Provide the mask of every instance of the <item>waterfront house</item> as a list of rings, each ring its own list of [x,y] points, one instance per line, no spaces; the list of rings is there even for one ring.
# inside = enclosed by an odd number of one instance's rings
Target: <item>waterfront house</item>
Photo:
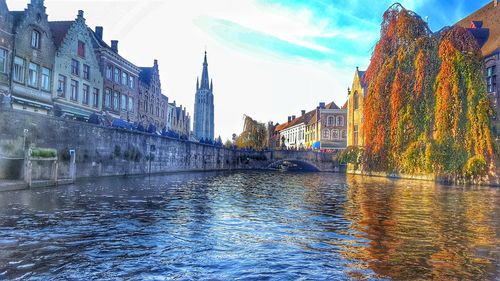
[[[306,148],[310,149],[329,150],[345,149],[347,140],[347,103],[341,109],[333,102],[332,102],[325,105],[325,103],[320,103],[318,107],[312,112],[312,115],[306,127]]]
[[[457,25],[467,28],[476,39],[480,46],[483,57],[484,65],[484,73],[487,84],[487,92],[492,106],[495,112],[493,119],[493,128],[497,138],[500,136],[500,97],[498,89],[499,80],[498,75],[500,68],[500,6],[497,0],[493,0],[484,6],[470,15],[458,22]]]
[[[167,119],[166,128],[167,132],[168,132],[174,136],[184,139],[189,139],[190,131],[190,117],[185,108],[181,106],[177,106],[175,101],[172,103],[168,103],[167,112]]]
[[[352,89],[348,89],[347,116],[348,135],[347,142],[347,146],[364,146],[363,123],[363,108],[364,100],[367,90],[367,86],[364,80],[365,71],[360,71],[357,66],[356,69],[353,80]]]
[[[139,82],[139,95],[138,118],[139,122],[146,128],[153,128],[157,131],[162,131],[162,129],[166,127],[166,115],[168,102],[168,98],[162,94],[162,91],[159,73],[158,61],[155,58],[153,67],[140,67]]]
[[[4,97],[10,97],[10,92],[11,67],[10,69],[12,59],[14,39],[13,32],[13,19],[9,11],[5,0],[0,0],[0,104],[2,103]],[[10,106],[10,100],[4,99],[8,106]]]
[[[105,115],[111,118],[118,118],[132,122],[138,122],[138,99],[139,93],[138,78],[141,70],[135,65],[121,56],[118,50],[118,40],[111,40],[111,47],[103,39],[103,34],[104,30],[102,26],[97,26],[94,30],[90,30],[94,50],[99,63],[100,70],[103,75],[103,85],[101,102],[103,111]]]
[[[101,97],[102,93],[103,79],[99,67],[98,62],[93,49],[91,36],[88,28],[85,22],[84,13],[80,10],[75,21],[64,21],[48,22],[52,32],[57,50],[55,58],[53,91],[52,91],[54,103],[54,114],[57,116],[62,116],[85,121],[93,114],[100,114],[102,107]]]
[[[12,107],[16,109],[29,111],[43,114],[47,114],[51,113],[53,108],[52,97],[52,92],[53,74],[55,54],[55,47],[43,0],[31,0],[24,11],[12,11],[11,15],[13,18],[13,34],[15,34],[14,44],[13,61],[11,71],[11,89]]]

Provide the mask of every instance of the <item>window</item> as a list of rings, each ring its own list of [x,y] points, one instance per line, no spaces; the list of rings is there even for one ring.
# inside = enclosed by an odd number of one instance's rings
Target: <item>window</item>
[[[112,97],[111,90],[109,89],[105,89],[105,107],[107,108],[111,108],[112,101]]]
[[[41,86],[42,90],[49,91],[50,89],[50,69],[43,67],[42,68],[42,75]]]
[[[334,116],[328,116],[327,121],[327,125],[329,126],[333,126],[335,122],[334,121]]]
[[[133,97],[129,97],[128,100],[128,111],[133,112],[134,112],[134,99]]]
[[[345,140],[347,137],[347,135],[346,130],[342,130],[341,133],[341,139]]]
[[[496,66],[492,66],[487,68],[487,92],[490,93],[496,92]]]
[[[79,73],[79,61],[78,61],[74,59],[72,59],[71,67],[71,71],[73,75],[77,75],[78,77]]]
[[[87,80],[90,80],[90,67],[88,65],[84,64],[83,67],[83,78]]]
[[[78,48],[77,52],[80,57],[85,58],[85,43],[81,41],[78,41]]]
[[[339,131],[335,129],[333,129],[331,135],[332,139],[337,140],[339,139]]]
[[[37,87],[38,85],[38,65],[30,62],[29,64],[28,77],[28,85],[33,87]]]
[[[59,75],[58,82],[58,88],[57,93],[58,91],[58,96],[63,97],[65,97],[66,89],[66,77],[63,75]]]
[[[128,74],[126,72],[122,72],[122,79],[121,81],[122,85],[127,85],[128,81]]]
[[[71,81],[71,100],[76,101],[78,100],[78,81],[72,80]]]
[[[330,131],[328,130],[324,130],[323,133],[323,138],[326,139],[330,139]]]
[[[32,31],[31,42],[31,47],[37,49],[41,48],[40,47],[40,42],[41,36],[39,31],[35,30]]]
[[[0,48],[0,72],[5,73],[6,73],[7,69],[7,50]]]
[[[83,104],[84,104],[88,105],[89,103],[89,99],[90,89],[89,85],[83,84],[83,101],[82,99]]]
[[[359,146],[358,139],[358,125],[354,125],[353,136],[353,144],[357,146],[358,144]]]
[[[115,67],[114,70],[114,79],[116,83],[120,83],[120,71],[121,73],[120,69],[119,69]]]
[[[121,95],[121,110],[125,111],[127,108],[127,97],[124,93],[124,95]]]
[[[113,109],[117,111],[119,110],[120,95],[119,92],[114,92],[113,99]]]
[[[92,103],[94,108],[98,108],[99,106],[99,89],[95,88],[93,90],[93,103]]]
[[[107,65],[106,70],[106,77],[108,80],[112,80],[113,71],[113,67],[111,65]]]
[[[357,110],[359,107],[359,96],[357,91],[354,92],[353,100],[353,104],[354,110]]]
[[[129,76],[129,87],[132,89],[134,89],[135,85],[133,84],[135,84],[134,80],[135,81],[133,76]]]
[[[342,116],[337,116],[336,119],[336,126],[344,126],[344,117]]]
[[[19,57],[15,57],[14,62],[14,69],[13,78],[15,81],[23,83],[24,82],[25,68],[25,60]]]

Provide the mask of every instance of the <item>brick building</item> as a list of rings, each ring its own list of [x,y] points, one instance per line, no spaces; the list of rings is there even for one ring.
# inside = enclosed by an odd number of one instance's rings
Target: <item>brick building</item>
[[[364,146],[363,123],[363,111],[364,99],[367,91],[367,87],[364,81],[364,71],[360,71],[357,67],[353,79],[352,89],[348,89],[347,121],[348,127],[348,131],[347,146]]]
[[[43,0],[32,0],[24,11],[14,11],[10,13],[13,17],[15,39],[11,79],[12,107],[15,109],[25,110],[44,114],[48,114],[53,110],[52,97],[52,87],[55,51],[55,47]]]
[[[63,116],[81,120],[88,120],[91,114],[101,114],[101,97],[103,80],[95,54],[92,45],[92,40],[82,11],[80,10],[75,21],[65,21],[49,22],[49,23],[57,50],[55,58],[54,69],[54,80],[52,93],[54,104],[54,114],[57,116]]]
[[[10,96],[10,81],[11,77],[10,75],[11,71],[10,70],[13,51],[14,36],[13,35],[13,19],[9,11],[5,0],[0,0],[0,103],[2,103],[4,97]],[[5,99],[10,107],[10,100]]]
[[[91,32],[94,49],[98,60],[100,70],[103,75],[103,84],[102,107],[105,114],[113,118],[118,118],[132,122],[138,122],[138,104],[139,90],[138,81],[140,69],[132,63],[121,56],[118,51],[118,40],[111,40],[111,46],[104,42],[103,37],[103,27],[99,26]]]
[[[159,74],[158,61],[154,59],[154,63],[153,67],[140,67],[141,71],[139,77],[139,96],[138,119],[141,124],[146,128],[150,128],[152,124],[157,131],[162,131],[162,129],[166,127],[166,122],[167,120],[166,115],[168,103],[168,98],[162,94],[160,78]]]
[[[172,135],[185,139],[189,139],[191,127],[190,126],[190,118],[189,114],[186,110],[186,108],[182,106],[177,106],[175,101],[172,103],[168,103],[166,128],[167,132],[173,133]]]
[[[487,84],[487,91],[492,106],[496,114],[493,120],[493,128],[497,138],[500,138],[500,97],[498,89],[499,81],[498,74],[500,70],[500,6],[497,0],[491,1],[475,12],[458,22],[457,25],[467,28],[477,40],[480,46],[484,60],[484,73]]]

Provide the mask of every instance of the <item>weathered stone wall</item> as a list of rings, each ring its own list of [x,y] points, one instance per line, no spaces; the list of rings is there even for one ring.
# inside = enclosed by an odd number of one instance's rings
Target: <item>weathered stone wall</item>
[[[87,177],[141,174],[181,171],[194,171],[246,169],[265,167],[268,162],[258,153],[246,153],[202,144],[116,129],[102,127],[90,124],[26,112],[11,110],[0,111],[0,152],[10,146],[9,151],[18,151],[22,146],[24,129],[28,130],[26,141],[27,145],[46,148],[54,148],[58,150],[60,178],[67,177],[69,172],[69,150],[74,149],[76,153],[77,178]],[[44,178],[44,169],[36,168],[34,178]],[[148,155],[151,144],[156,148],[150,161]]]

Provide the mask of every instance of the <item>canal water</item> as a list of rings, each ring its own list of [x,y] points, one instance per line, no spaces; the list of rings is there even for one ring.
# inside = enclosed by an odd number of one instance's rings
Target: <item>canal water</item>
[[[64,187],[0,193],[0,279],[41,280],[319,280],[500,280],[500,189],[481,187],[445,187],[426,182],[402,181],[325,173],[236,172],[232,173],[192,173],[143,178],[101,179]]]

